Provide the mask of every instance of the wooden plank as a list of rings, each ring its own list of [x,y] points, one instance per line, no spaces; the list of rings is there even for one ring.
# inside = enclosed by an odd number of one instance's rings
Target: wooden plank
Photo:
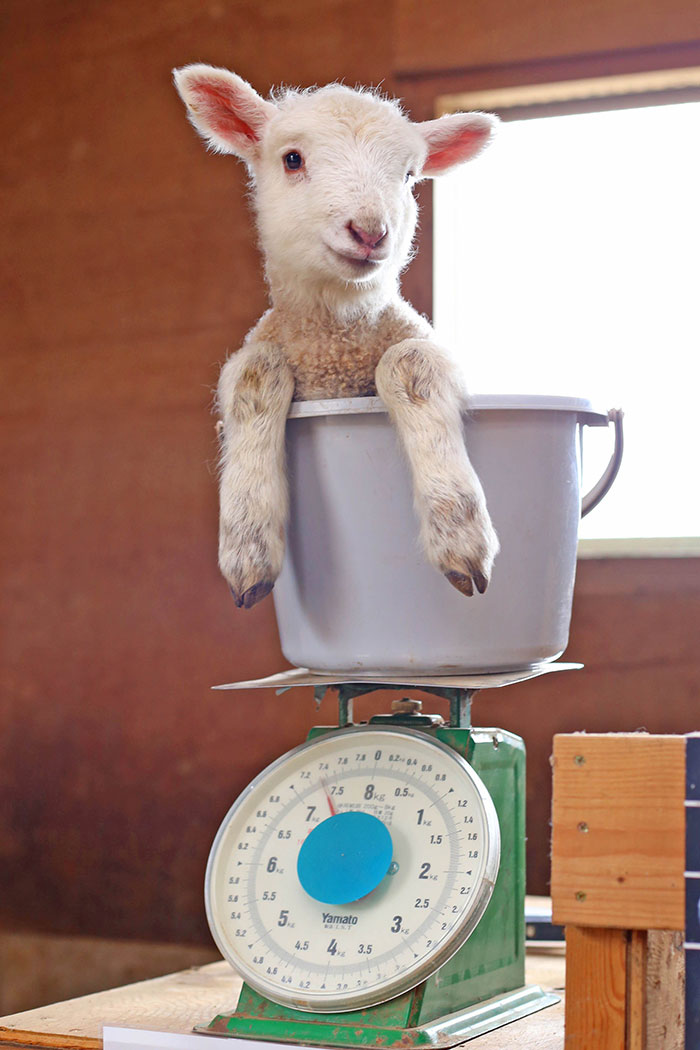
[[[632,930],[628,936],[626,973],[626,1039],[625,1050],[646,1050],[647,951],[647,930]]]
[[[220,959],[220,953],[214,948],[113,939],[29,933],[9,933],[0,930],[0,1015],[22,1012],[39,1006],[141,981]]]
[[[30,1011],[0,1019],[0,1046],[10,1046],[24,1050],[100,1050],[102,1027],[108,1025],[157,1030],[186,1034],[197,1024],[205,1023],[218,1013],[231,1012],[235,1007],[241,982],[225,961],[206,966]],[[563,1050],[564,1007],[561,1003],[479,1038],[479,1050],[511,1050],[524,1046],[545,1050]],[[526,961],[526,980],[563,995],[564,959],[560,952],[528,953]]]
[[[597,929],[569,926],[566,931],[567,953],[567,991],[565,1009],[565,1041],[567,1050],[623,1050],[625,1046],[626,1011],[626,976],[627,936],[625,931],[613,929]]]
[[[686,743],[686,833],[686,918],[684,932],[684,1037],[689,1048],[700,1046],[700,733],[696,731],[688,735]]]
[[[554,776],[552,878],[553,920],[562,925],[617,927],[623,929],[680,929],[684,927],[684,836],[685,738],[641,734],[559,735],[554,740]]]
[[[102,1050],[102,1039],[95,1038],[89,1039],[78,1036],[66,1036],[59,1034],[48,1034],[17,1030],[8,1044],[12,1048],[19,1050],[39,1050],[39,1048],[48,1048],[48,1050]],[[2,1033],[0,1029],[0,1042],[2,1042]]]
[[[427,4],[414,0],[396,0],[396,68],[403,74],[495,66],[560,57],[668,46],[697,38],[697,7],[694,0],[671,0],[662,6],[651,0],[593,0],[554,5],[545,0],[529,0],[525,7],[516,0],[492,0],[487,4],[465,3],[461,0],[440,0]],[[663,60],[656,53],[649,64],[658,67]],[[679,64],[667,55],[668,66]]]
[[[679,931],[656,930],[648,932],[647,953],[646,1001],[646,1050],[684,1050],[685,1040],[685,959],[683,947],[683,933]]]
[[[95,1050],[102,1046],[102,1029],[104,1025],[132,1027],[176,1033],[187,1033],[197,1024],[206,1022],[218,1013],[234,1011],[242,981],[226,962],[217,962],[209,965],[63,1002],[3,1018],[0,1024],[0,1045],[6,1044],[33,1047],[75,1048],[79,1050]]]

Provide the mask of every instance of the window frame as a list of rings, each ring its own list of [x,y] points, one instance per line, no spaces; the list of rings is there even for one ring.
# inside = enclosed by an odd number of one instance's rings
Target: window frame
[[[434,103],[436,116],[467,110],[486,110],[497,113],[503,120],[520,120],[568,113],[587,112],[668,104],[700,100],[700,65],[673,69],[575,79],[439,95]]]

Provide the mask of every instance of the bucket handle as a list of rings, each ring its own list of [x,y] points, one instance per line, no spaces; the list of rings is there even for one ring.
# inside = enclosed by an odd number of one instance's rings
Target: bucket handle
[[[604,472],[598,481],[582,499],[581,508],[581,517],[583,518],[600,503],[610,489],[619,471],[624,448],[623,427],[623,411],[619,409],[611,409],[608,413],[608,422],[614,422],[614,448],[610,459]]]

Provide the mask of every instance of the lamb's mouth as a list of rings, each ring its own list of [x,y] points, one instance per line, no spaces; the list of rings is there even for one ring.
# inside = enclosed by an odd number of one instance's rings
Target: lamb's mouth
[[[359,257],[353,254],[341,252],[336,249],[327,246],[332,254],[343,261],[350,264],[356,269],[360,271],[370,270],[378,266],[383,260],[379,258],[374,258],[370,256],[363,257]]]

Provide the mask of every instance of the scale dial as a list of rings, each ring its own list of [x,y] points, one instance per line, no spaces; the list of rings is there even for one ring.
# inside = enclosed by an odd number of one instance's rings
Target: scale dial
[[[409,729],[389,727],[354,727],[314,739],[282,756],[254,779],[230,809],[212,845],[206,876],[206,905],[209,924],[220,951],[253,988],[274,1002],[301,1010],[337,1012],[359,1009],[388,1000],[427,978],[458,950],[477,924],[488,903],[498,870],[500,839],[496,810],[481,780],[457,752],[425,734]]]

